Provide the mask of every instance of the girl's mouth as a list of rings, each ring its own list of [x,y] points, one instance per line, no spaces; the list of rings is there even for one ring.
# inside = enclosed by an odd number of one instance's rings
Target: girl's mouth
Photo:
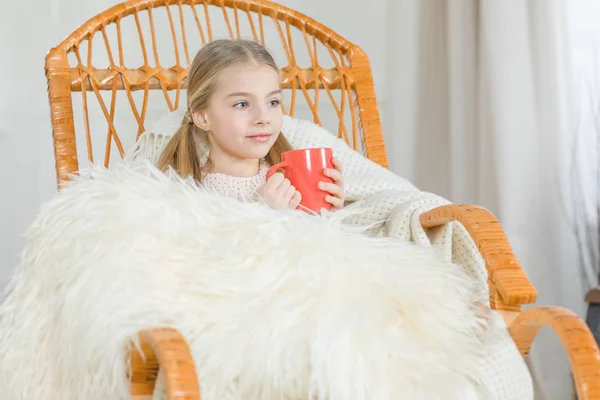
[[[255,135],[248,136],[246,137],[250,139],[259,142],[267,142],[271,136],[270,134],[259,134]]]

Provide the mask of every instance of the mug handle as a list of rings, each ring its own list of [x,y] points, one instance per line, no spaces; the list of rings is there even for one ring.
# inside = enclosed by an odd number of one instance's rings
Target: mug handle
[[[266,180],[267,180],[279,169],[284,169],[290,166],[291,165],[290,162],[285,161],[274,165],[268,170],[266,176]]]

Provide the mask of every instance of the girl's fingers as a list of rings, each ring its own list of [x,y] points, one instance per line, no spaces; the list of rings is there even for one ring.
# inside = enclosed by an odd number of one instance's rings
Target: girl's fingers
[[[343,172],[342,170],[342,166],[341,162],[337,159],[336,158],[332,158],[332,163],[335,169],[341,174]]]
[[[319,182],[319,186],[318,184],[319,189],[326,191],[335,196],[341,198],[343,198],[344,194],[344,190],[343,187],[334,183],[324,182]]]
[[[324,174],[328,177],[332,179],[335,183],[341,186],[343,185],[343,177],[342,172],[334,169],[325,169]]]
[[[301,201],[301,193],[298,191],[296,191],[292,197],[289,204],[290,208],[295,209],[296,209]]]
[[[335,209],[339,209],[343,208],[343,200],[337,197],[331,196],[326,196],[325,200],[332,205]]]

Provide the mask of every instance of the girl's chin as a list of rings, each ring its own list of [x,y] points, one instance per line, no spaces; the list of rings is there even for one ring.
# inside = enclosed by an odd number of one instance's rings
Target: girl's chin
[[[260,160],[264,159],[267,155],[268,153],[268,149],[265,151],[249,151],[241,152],[237,154],[237,157],[241,159],[253,159]]]
[[[249,158],[252,154],[252,158],[264,158],[268,153],[271,148],[272,148],[273,144],[272,142],[267,142],[269,143],[254,143],[249,146],[245,149],[244,148],[244,153],[248,153],[247,154]]]

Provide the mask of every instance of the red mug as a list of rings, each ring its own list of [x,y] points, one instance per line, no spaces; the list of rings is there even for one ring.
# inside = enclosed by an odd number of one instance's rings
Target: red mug
[[[333,206],[325,200],[329,193],[318,188],[318,183],[322,181],[333,183],[333,180],[324,174],[324,169],[333,169],[332,159],[333,153],[331,148],[310,148],[287,151],[281,154],[282,162],[274,165],[268,171],[266,177],[267,181],[278,169],[282,169],[285,176],[291,183],[301,194],[301,201],[298,209],[306,208],[315,212],[319,212],[323,209],[330,210]]]

